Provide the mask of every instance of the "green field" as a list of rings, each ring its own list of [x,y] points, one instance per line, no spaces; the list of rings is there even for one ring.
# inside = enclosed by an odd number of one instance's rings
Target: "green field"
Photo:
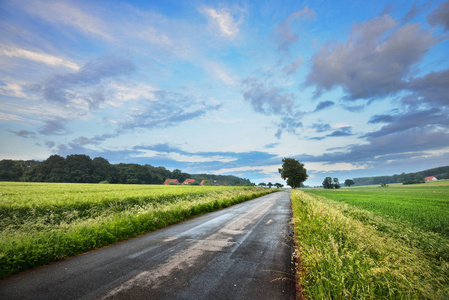
[[[275,190],[254,187],[231,187],[136,185],[119,185],[48,183],[26,183],[0,182],[0,278],[101,247],[173,224],[193,217],[267,194]]]
[[[299,255],[301,261],[298,272],[303,295],[308,299],[449,299],[449,181],[414,185],[392,185],[386,188],[375,186],[344,188],[337,190],[311,189],[292,191],[292,203]]]

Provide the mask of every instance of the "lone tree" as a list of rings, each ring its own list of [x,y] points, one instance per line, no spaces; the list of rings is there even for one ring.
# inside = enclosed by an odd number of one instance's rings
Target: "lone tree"
[[[322,184],[324,189],[332,189],[333,187],[332,178],[330,177],[326,177]]]
[[[283,162],[282,168],[277,169],[281,175],[282,179],[287,180],[287,185],[291,186],[294,189],[301,186],[302,183],[308,178],[307,171],[304,167],[304,165],[295,159],[291,158],[285,158],[281,161]]]
[[[355,182],[351,179],[346,179],[344,183],[345,186],[350,187],[350,186],[355,184]]]
[[[336,189],[342,188],[341,187],[341,186],[339,182],[338,178],[335,178],[333,179],[334,183],[333,187]]]
[[[326,177],[322,184],[324,189],[337,189],[341,188],[341,186],[339,182],[338,178],[333,178],[333,179],[330,177]]]

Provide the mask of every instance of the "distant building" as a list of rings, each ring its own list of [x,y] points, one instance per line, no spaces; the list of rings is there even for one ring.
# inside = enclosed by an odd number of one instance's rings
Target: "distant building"
[[[176,179],[166,179],[164,183],[164,185],[170,185],[171,182],[173,185],[178,185],[180,184],[178,180]]]
[[[184,185],[188,185],[196,181],[193,179],[187,179],[181,184]]]
[[[433,176],[428,176],[430,177],[427,177],[423,180],[428,181],[434,181],[439,180],[437,178]]]

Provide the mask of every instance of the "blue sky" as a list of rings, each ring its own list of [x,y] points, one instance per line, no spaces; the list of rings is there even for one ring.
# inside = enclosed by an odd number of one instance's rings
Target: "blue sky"
[[[254,182],[283,182],[277,171],[283,157],[293,157],[304,163],[310,177],[305,184],[319,186],[326,176],[337,177],[342,181],[349,178],[410,172],[449,164],[449,1],[37,1],[5,1],[0,1],[0,159],[45,159],[51,155],[87,154],[93,158],[101,155],[112,163],[136,163],[177,168],[189,173],[231,174],[250,179]]]

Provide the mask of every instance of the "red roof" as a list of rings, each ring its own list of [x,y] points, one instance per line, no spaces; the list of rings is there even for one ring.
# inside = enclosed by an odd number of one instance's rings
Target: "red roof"
[[[428,176],[430,177],[427,177],[423,180],[427,181],[437,179],[433,176]]]
[[[180,184],[178,180],[176,179],[166,179],[164,183],[165,185],[169,185],[171,181],[172,182],[174,183],[172,184],[178,185]]]
[[[193,179],[187,179],[181,184],[185,185],[195,182],[195,180]]]

